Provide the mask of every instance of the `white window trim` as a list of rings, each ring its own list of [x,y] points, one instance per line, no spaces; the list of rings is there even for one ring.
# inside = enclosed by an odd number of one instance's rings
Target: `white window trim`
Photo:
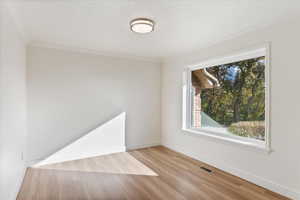
[[[220,140],[229,142],[235,144],[243,145],[251,147],[270,153],[271,151],[270,120],[270,89],[269,85],[270,81],[270,43],[267,44],[258,46],[258,47],[245,50],[226,56],[221,58],[213,59],[200,63],[186,67],[183,74],[183,101],[182,114],[183,112],[182,121],[182,130],[191,133],[195,134],[209,137],[220,141]],[[259,141],[259,140],[232,135],[224,135],[219,133],[210,131],[206,129],[200,128],[195,128],[191,127],[191,98],[190,94],[191,86],[191,75],[192,71],[203,68],[210,67],[218,65],[230,63],[253,58],[259,57],[261,56],[265,56],[265,120],[265,141]]]

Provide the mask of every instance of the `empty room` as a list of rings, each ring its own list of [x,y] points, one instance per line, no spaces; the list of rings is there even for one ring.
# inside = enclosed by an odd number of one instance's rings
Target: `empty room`
[[[214,200],[300,200],[300,134],[298,129],[300,108],[300,66],[297,59],[300,55],[300,0],[43,0],[0,0],[0,200]]]

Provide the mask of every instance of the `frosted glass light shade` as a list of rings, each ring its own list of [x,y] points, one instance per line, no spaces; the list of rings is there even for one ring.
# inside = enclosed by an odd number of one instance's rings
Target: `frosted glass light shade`
[[[130,23],[131,30],[134,32],[143,34],[152,32],[154,29],[154,23],[155,25],[154,21],[146,18],[139,18],[132,20]]]

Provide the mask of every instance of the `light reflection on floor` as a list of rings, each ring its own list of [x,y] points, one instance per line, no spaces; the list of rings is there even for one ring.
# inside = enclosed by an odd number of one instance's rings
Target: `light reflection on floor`
[[[159,176],[155,172],[136,159],[127,152],[120,152],[122,153],[117,153],[88,158],[77,160],[53,164],[39,166],[34,168],[46,169],[57,170],[71,171],[92,172],[106,173],[115,174],[125,174],[140,175],[155,176]]]

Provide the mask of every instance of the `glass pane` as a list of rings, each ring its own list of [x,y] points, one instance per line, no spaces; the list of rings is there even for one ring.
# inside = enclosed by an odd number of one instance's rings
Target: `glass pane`
[[[265,139],[265,56],[237,62],[200,69],[196,70],[192,72],[192,126],[195,128],[201,128],[221,134],[229,134],[256,139],[264,141]]]

